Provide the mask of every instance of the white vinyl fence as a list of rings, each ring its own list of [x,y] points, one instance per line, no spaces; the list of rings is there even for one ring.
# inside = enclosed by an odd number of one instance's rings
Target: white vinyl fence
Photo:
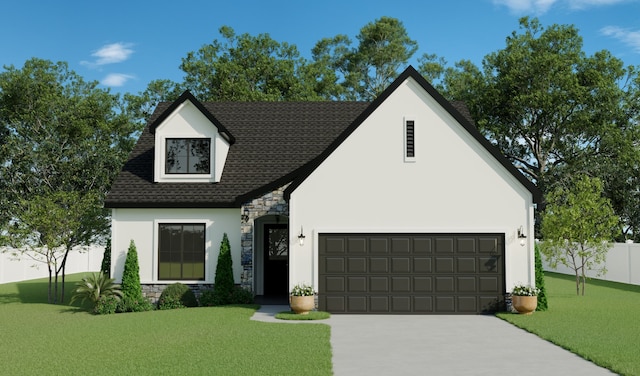
[[[606,274],[600,276],[596,276],[597,273],[593,271],[587,271],[586,274],[589,278],[593,278],[636,285],[640,285],[640,244],[632,243],[615,243],[606,256],[605,266],[607,270]],[[546,271],[558,272],[558,273],[574,275],[575,273],[573,270],[562,265],[558,265],[556,269],[550,268],[543,254],[542,258],[543,262],[543,266]]]
[[[6,249],[0,248],[0,283],[6,283],[48,277],[48,269],[46,264],[35,261],[25,255],[18,260],[8,252],[1,252]],[[100,269],[104,251],[104,246],[93,246],[87,249],[75,249],[70,252],[67,259],[66,268],[66,273],[68,274],[92,271],[99,271]]]

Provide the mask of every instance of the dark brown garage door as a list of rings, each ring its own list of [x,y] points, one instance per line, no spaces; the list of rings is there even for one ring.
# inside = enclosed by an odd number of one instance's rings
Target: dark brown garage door
[[[319,309],[335,313],[400,314],[404,313],[425,314],[472,314],[493,312],[504,308],[504,234],[351,234],[325,233],[319,235]]]

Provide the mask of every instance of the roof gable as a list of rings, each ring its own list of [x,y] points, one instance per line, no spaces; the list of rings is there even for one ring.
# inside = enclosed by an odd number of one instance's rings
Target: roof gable
[[[400,85],[408,79],[412,79],[446,111],[498,162],[520,183],[531,193],[535,202],[541,202],[541,191],[530,181],[492,144],[487,140],[471,122],[468,117],[462,114],[452,103],[447,100],[410,65],[406,70],[399,75],[397,79],[364,110],[320,155],[301,169],[300,173],[285,191],[285,198],[288,200],[292,192],[310,176],[316,168],[334,152],[368,117],[397,90]]]

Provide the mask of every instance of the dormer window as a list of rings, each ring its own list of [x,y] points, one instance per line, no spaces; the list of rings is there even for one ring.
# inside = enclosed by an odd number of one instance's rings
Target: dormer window
[[[211,174],[211,138],[166,138],[166,153],[165,174]]]

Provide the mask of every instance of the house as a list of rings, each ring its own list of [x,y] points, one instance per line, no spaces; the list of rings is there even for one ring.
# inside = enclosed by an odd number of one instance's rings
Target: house
[[[212,285],[222,235],[228,234],[232,251],[235,282],[259,295],[286,295],[295,283],[311,283],[318,292],[318,308],[336,313],[478,313],[503,309],[506,295],[516,283],[534,284],[534,209],[541,193],[479,133],[467,116],[442,97],[416,70],[409,66],[374,102],[241,102],[201,103],[187,91],[173,103],[160,103],[109,193],[105,206],[112,209],[112,274],[117,281],[121,278],[128,245],[134,239],[138,253],[141,283],[148,294],[160,290],[169,283],[180,282],[196,287]]]

